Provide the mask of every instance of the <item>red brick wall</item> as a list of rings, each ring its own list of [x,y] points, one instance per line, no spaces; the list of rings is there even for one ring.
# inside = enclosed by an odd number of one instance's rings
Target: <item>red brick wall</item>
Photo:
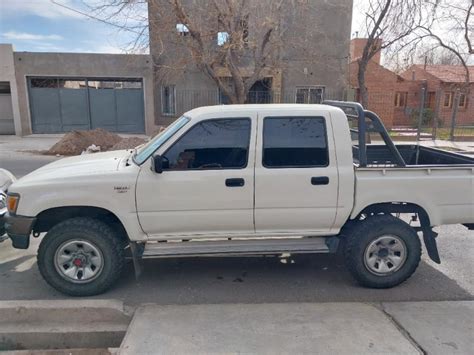
[[[432,96],[431,108],[435,109],[435,93],[440,92],[442,101],[444,92],[451,91],[455,92],[460,85],[447,84],[440,81],[440,80],[424,71],[422,67],[414,66],[410,68],[399,76],[375,62],[371,62],[368,66],[365,79],[369,95],[369,102],[368,109],[377,113],[382,119],[386,127],[390,128],[394,126],[414,126],[412,111],[416,110],[420,107],[421,93],[421,87],[426,86],[426,100],[429,101],[429,97]],[[457,125],[474,125],[474,82],[470,88],[466,107],[458,109],[456,120]],[[439,110],[439,115],[443,122],[444,127],[450,127],[453,107],[444,108],[441,102]],[[357,61],[353,61],[350,65],[350,83],[353,88],[358,89],[357,74],[357,70],[358,66]],[[406,103],[405,107],[395,107],[395,98],[396,92],[406,93]],[[426,106],[429,107],[429,102],[426,102]]]
[[[474,84],[470,85],[469,93],[467,99],[467,106],[463,107],[458,107],[456,118],[456,125],[469,125],[474,126]],[[440,111],[440,116],[444,123],[444,126],[451,126],[452,114],[453,108],[444,108],[441,104]],[[459,86],[450,84],[442,84],[441,89],[445,92],[453,92],[453,102],[454,100],[454,95]]]
[[[386,127],[391,128],[393,124],[395,91],[395,87],[397,86],[398,76],[394,73],[374,62],[369,62],[365,76],[366,86],[368,91],[369,97],[368,109],[378,114]],[[355,60],[350,65],[350,83],[353,88],[358,88],[357,74],[358,64]]]
[[[393,126],[413,126],[414,124],[411,109],[419,108],[420,104],[421,90],[423,82],[419,81],[402,81],[396,84],[395,91],[397,92],[406,93],[406,103],[405,107],[394,107]]]

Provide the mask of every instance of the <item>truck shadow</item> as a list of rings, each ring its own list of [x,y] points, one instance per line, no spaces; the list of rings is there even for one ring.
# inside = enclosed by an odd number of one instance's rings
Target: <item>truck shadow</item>
[[[444,274],[433,267],[430,261],[422,261],[417,271],[407,282],[391,289],[379,290],[360,287],[352,278],[345,268],[344,261],[338,256],[321,254],[317,255],[304,254],[282,259],[275,257],[237,257],[179,258],[143,260],[144,271],[138,281],[135,280],[132,263],[128,263],[120,280],[109,292],[93,297],[99,299],[110,298],[119,299],[130,305],[137,305],[142,303],[177,304],[299,302],[361,301],[366,302],[391,301],[452,300],[474,300],[474,296]],[[17,299],[63,299],[68,297],[49,287],[41,277],[34,258],[35,250],[19,251],[16,258],[5,261],[9,247],[5,245],[3,257],[0,252],[0,300]],[[38,240],[33,240],[34,247],[38,245]],[[464,268],[468,265],[459,265]]]
[[[162,304],[247,303],[356,301],[371,302],[385,301],[456,300],[473,300],[474,296],[462,288],[453,280],[423,261],[413,276],[406,282],[394,288],[382,290],[363,288],[355,282],[345,268],[343,260],[339,257],[331,255],[310,255],[306,254],[283,259],[275,257],[219,257],[180,259],[157,259],[144,261],[144,271],[137,282],[133,276],[133,267],[129,264],[121,281],[114,289],[107,293],[106,297],[119,298],[132,305],[147,302]]]

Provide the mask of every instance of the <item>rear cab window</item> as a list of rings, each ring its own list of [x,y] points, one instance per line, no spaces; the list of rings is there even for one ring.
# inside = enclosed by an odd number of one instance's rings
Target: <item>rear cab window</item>
[[[326,124],[324,117],[309,117],[305,116],[283,117],[280,116],[276,117],[265,117],[263,121],[263,156],[262,163],[265,168],[296,168],[327,167],[329,164],[329,157]]]

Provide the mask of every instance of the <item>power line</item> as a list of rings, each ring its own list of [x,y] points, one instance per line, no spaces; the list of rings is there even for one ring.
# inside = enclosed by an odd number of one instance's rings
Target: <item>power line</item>
[[[61,3],[56,2],[56,0],[51,0],[49,1],[55,5],[56,5],[61,7],[78,14],[82,15],[86,17],[100,22],[120,29],[140,35],[142,34],[141,32],[124,26],[118,25],[114,23],[100,18],[89,14],[80,10],[74,8]]]

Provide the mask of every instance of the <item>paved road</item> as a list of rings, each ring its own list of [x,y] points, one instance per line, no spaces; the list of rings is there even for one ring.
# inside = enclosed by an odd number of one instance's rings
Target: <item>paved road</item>
[[[143,303],[172,304],[258,303],[352,301],[366,302],[391,301],[474,300],[474,235],[461,226],[445,226],[440,229],[439,243],[443,261],[441,265],[437,265],[424,257],[416,273],[405,283],[392,289],[380,290],[362,288],[355,283],[344,267],[343,260],[339,257],[328,255],[302,255],[285,259],[270,257],[205,258],[146,260],[144,273],[138,281],[134,279],[132,264],[128,265],[122,278],[115,288],[97,298],[112,298],[121,300],[130,305],[138,305]],[[31,249],[24,251],[11,249],[10,240],[0,244],[0,300],[8,300],[61,299],[66,297],[47,286],[40,276],[35,260],[35,251],[40,241],[34,238]]]
[[[442,261],[442,265],[436,265],[424,256],[417,272],[409,281],[393,289],[383,290],[366,289],[358,286],[344,268],[344,261],[339,257],[328,255],[303,255],[286,259],[271,257],[256,257],[146,260],[145,271],[138,282],[134,279],[132,266],[129,264],[122,279],[114,289],[96,298],[117,298],[131,305],[151,302],[162,304],[262,303],[275,302],[382,301],[455,300],[474,300],[474,233],[461,226],[444,226],[437,229],[440,233],[438,240]],[[39,241],[35,239],[30,250],[22,251],[12,249],[9,241],[0,244],[0,300],[41,299],[60,299],[65,297],[47,286],[39,274],[34,257]],[[54,158],[24,154],[12,154],[7,160],[5,150],[0,158],[0,167],[12,170],[15,174],[22,175]]]
[[[35,151],[40,152],[48,149],[57,142],[59,138],[47,136],[30,138],[23,138],[12,136],[0,136],[0,168],[10,170],[15,176],[20,177],[48,163],[60,158],[57,157],[31,153],[31,151]]]
[[[40,155],[33,157],[26,155],[21,157],[17,156],[13,156],[9,157],[0,156],[0,168],[6,169],[12,172],[18,178],[23,176],[27,174],[32,171],[37,169],[44,165],[56,160],[60,158],[52,156],[44,156]]]

